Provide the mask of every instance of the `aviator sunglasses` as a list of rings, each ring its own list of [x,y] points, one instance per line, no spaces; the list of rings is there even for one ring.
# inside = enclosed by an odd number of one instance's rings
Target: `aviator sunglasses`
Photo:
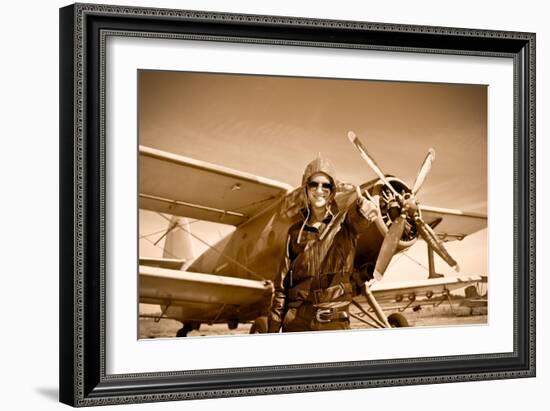
[[[325,182],[321,182],[311,181],[307,183],[307,187],[312,190],[316,190],[320,185],[322,189],[326,191],[332,191],[333,186],[331,183]]]

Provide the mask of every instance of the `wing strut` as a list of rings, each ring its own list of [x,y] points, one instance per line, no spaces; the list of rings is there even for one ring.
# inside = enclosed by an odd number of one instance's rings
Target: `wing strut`
[[[361,312],[364,316],[365,315],[371,319],[376,324],[373,324],[361,318],[360,315],[356,315],[352,313],[350,313],[351,316],[368,325],[374,328],[385,328],[385,325],[381,321],[366,310],[357,301],[353,300],[352,299],[352,304],[356,306]]]
[[[365,296],[367,301],[374,311],[380,322],[382,322],[385,328],[391,328],[391,326],[388,321],[388,320],[381,307],[373,295],[369,285],[365,284],[362,288],[363,293]]]

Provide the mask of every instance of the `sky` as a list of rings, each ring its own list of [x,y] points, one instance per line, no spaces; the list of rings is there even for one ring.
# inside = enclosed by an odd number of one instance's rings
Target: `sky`
[[[426,182],[417,197],[421,204],[487,213],[487,88],[483,85],[468,85],[237,75],[158,71],[141,71],[139,75],[139,138],[140,144],[280,181],[295,186],[299,185],[304,167],[319,153],[334,163],[338,180],[358,184],[373,179],[375,175],[347,139],[347,131],[354,130],[385,174],[395,175],[411,185],[429,148],[436,149],[436,159]],[[487,274],[487,231],[483,230],[459,242],[448,243],[449,252],[458,260],[464,274]],[[386,275],[387,280],[425,278],[427,263],[425,244],[420,241],[403,256],[396,256]],[[196,221],[192,226],[194,234],[212,243],[232,230],[232,227]],[[166,227],[166,221],[153,213],[140,210],[140,236],[161,231]],[[161,233],[140,239],[140,255],[161,256],[162,241],[155,247],[151,243],[160,237]],[[436,268],[443,273],[451,272],[436,256]],[[194,247],[198,253],[206,247],[199,243]]]

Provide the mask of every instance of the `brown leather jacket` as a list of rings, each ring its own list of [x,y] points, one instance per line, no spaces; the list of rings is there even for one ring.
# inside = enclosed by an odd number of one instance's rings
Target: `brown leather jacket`
[[[347,309],[354,293],[354,285],[351,277],[358,234],[370,224],[368,219],[364,215],[355,201],[347,210],[340,212],[334,209],[325,219],[319,230],[305,223],[306,216],[288,229],[286,252],[275,280],[275,291],[268,320],[268,332],[279,332],[288,309],[308,304],[320,309],[337,307]]]

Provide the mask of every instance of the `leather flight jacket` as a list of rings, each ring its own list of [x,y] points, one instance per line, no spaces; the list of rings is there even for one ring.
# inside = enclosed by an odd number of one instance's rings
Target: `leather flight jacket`
[[[275,290],[268,319],[268,332],[279,332],[289,310],[295,315],[308,317],[314,323],[322,324],[349,319],[348,309],[354,293],[353,276],[355,249],[358,235],[370,224],[367,218],[361,213],[356,205],[351,205],[347,211],[328,214],[319,227],[313,227],[307,224],[304,219],[291,226],[288,233],[285,255],[281,263],[274,285]],[[299,331],[308,331],[309,327]]]

